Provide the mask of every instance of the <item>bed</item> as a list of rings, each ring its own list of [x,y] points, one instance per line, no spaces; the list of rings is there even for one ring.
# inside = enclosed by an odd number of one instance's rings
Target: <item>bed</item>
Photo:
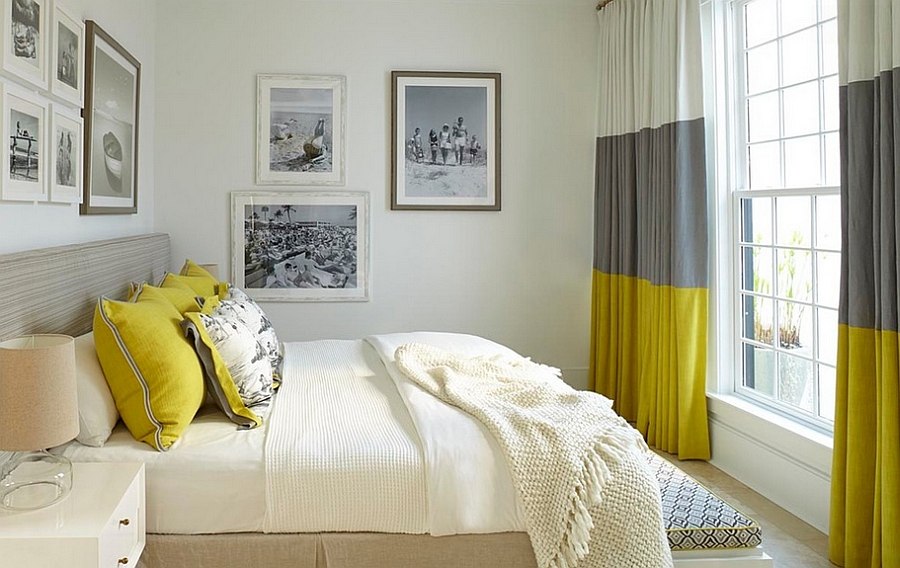
[[[276,501],[293,500],[286,514],[296,531],[282,534],[265,533],[276,485],[267,481],[267,439],[273,437],[267,426],[240,432],[212,407],[204,407],[175,448],[163,454],[135,441],[120,424],[104,448],[90,448],[74,442],[61,450],[75,461],[141,461],[146,463],[148,544],[140,565],[148,568],[175,566],[239,566],[249,562],[281,566],[347,567],[400,565],[417,566],[536,566],[535,559],[522,521],[521,506],[499,460],[491,458],[490,439],[481,440],[483,453],[473,464],[491,463],[489,468],[468,467],[469,475],[481,475],[480,482],[467,484],[464,476],[447,482],[459,492],[470,491],[464,510],[449,511],[463,501],[449,498],[437,503],[423,484],[436,482],[434,472],[428,473],[417,425],[412,422],[389,370],[380,356],[377,339],[293,345],[287,352],[302,358],[328,353],[329,361],[349,361],[358,380],[339,386],[328,380],[313,386],[312,396],[365,408],[365,412],[328,413],[326,404],[312,405],[304,415],[308,459],[334,461],[303,479],[316,491],[287,489]],[[155,234],[0,256],[0,296],[6,299],[0,307],[0,339],[24,333],[57,332],[75,335],[89,331],[95,298],[100,295],[123,297],[129,280],[157,280],[170,266],[168,236]],[[666,527],[677,567],[753,566],[771,566],[771,560],[759,549],[760,528],[658,458],[648,457],[670,511]],[[366,413],[393,417],[390,429],[371,433],[371,424],[353,418]],[[369,434],[381,436],[380,453],[358,440]],[[399,476],[388,471],[391,460],[401,460],[404,473]],[[315,448],[329,448],[326,458],[316,453]],[[693,511],[680,517],[671,511]],[[711,537],[717,549],[708,550]],[[271,412],[278,413],[278,397]],[[731,535],[722,540],[709,535]],[[333,436],[337,429],[348,435]]]

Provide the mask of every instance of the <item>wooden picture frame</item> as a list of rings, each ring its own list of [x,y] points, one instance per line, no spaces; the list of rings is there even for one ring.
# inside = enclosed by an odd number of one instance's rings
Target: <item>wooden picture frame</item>
[[[324,192],[312,191],[286,191],[274,192],[253,191],[249,192],[232,192],[232,283],[258,301],[352,301],[363,302],[369,300],[369,193],[357,191]]]
[[[48,89],[48,63],[50,59],[46,52],[49,44],[48,23],[51,19],[50,12],[51,4],[50,0],[8,0],[3,2],[3,10],[0,19],[0,37],[3,43],[0,53],[0,59],[4,70],[30,83],[39,89]]]
[[[85,27],[86,43],[84,131],[83,201],[80,208],[81,214],[137,214],[139,117],[140,99],[140,63],[121,45],[93,21],[88,20]]]
[[[392,106],[391,135],[391,210],[466,210],[499,211],[501,206],[500,195],[500,164],[501,132],[500,127],[501,73],[436,72],[424,71],[393,71],[391,75]]]
[[[346,105],[346,76],[332,76],[259,74],[257,78],[257,155],[256,182],[260,185],[302,184],[309,185],[343,185],[345,181],[346,143],[345,138],[347,110]]]
[[[79,108],[83,106],[84,92],[85,44],[85,27],[84,23],[75,18],[60,6],[56,4],[51,29],[52,45],[51,43],[50,88],[52,93]]]

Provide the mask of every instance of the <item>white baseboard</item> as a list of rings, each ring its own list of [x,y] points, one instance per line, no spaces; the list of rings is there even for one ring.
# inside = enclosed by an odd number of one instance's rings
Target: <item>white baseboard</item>
[[[820,531],[827,534],[829,526],[830,474],[831,449],[817,439],[809,439],[791,429],[786,429],[746,411],[729,407],[728,403],[710,399],[710,428],[712,451],[712,464]]]

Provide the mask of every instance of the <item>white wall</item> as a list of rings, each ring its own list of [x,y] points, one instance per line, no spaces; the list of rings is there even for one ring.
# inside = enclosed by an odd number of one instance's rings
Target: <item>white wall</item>
[[[274,0],[263,3],[229,0],[161,0],[157,30],[156,229],[172,235],[174,264],[188,256],[200,262],[216,262],[227,273],[230,255],[229,191],[255,189],[256,73],[344,74],[348,78],[347,188],[371,192],[371,300],[367,303],[265,304],[283,339],[354,338],[373,333],[423,329],[468,332],[495,339],[538,360],[568,369],[571,383],[585,385],[589,338],[592,233],[594,114],[596,92],[596,21],[593,1],[520,2],[419,0],[411,1],[314,1]],[[392,212],[389,208],[390,158],[390,71],[394,69],[493,71],[502,72],[502,212]]]
[[[154,210],[154,189],[155,57],[156,4],[141,0],[57,0],[75,18],[93,19],[140,61],[142,85],[138,147],[139,151],[138,215],[80,216],[77,205],[18,202],[0,202],[0,253],[144,233],[153,230]]]

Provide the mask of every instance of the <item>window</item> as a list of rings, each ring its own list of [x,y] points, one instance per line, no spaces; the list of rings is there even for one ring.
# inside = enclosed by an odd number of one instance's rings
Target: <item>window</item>
[[[731,94],[730,108],[735,109],[728,133],[732,158],[729,194],[732,262],[733,337],[736,393],[823,429],[832,429],[834,414],[837,314],[840,273],[840,176],[836,0],[736,0],[730,3],[731,37],[726,37],[733,64],[732,83],[724,92]]]

